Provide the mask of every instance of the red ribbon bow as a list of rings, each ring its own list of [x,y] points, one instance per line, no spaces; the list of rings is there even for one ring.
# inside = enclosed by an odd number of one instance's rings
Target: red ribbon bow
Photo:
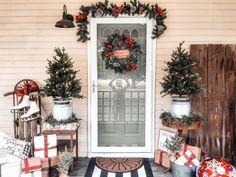
[[[18,86],[17,85],[15,92],[16,90],[16,95],[18,96],[22,96],[27,95],[32,92],[38,91],[39,89],[38,85],[35,83],[30,81],[26,81],[24,82]]]
[[[185,164],[186,166],[190,166],[191,165],[193,167],[197,166],[191,161],[197,157],[193,154],[192,154],[189,156],[188,156],[185,154],[182,155],[187,159],[187,163],[186,161]]]

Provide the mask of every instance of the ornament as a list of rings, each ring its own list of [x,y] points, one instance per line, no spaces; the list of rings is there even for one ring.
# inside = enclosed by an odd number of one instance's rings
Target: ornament
[[[134,6],[132,6],[130,10],[131,13],[133,13],[138,9]]]
[[[164,15],[163,11],[159,6],[158,8],[157,6],[156,11],[160,16],[163,16]]]
[[[115,72],[134,71],[137,69],[137,59],[140,55],[142,53],[140,49],[140,46],[136,44],[136,42],[133,38],[129,37],[127,37],[123,34],[121,35],[117,34],[113,34],[107,38],[107,40],[104,45],[104,51],[102,51],[101,55],[103,60],[105,60],[106,68],[106,69],[110,68],[115,70]]]
[[[122,12],[124,5],[121,5],[121,6],[114,9],[113,10],[113,15],[116,17]]]
[[[96,15],[102,17],[104,13],[104,12],[100,7],[98,10],[97,8]]]
[[[86,14],[82,13],[78,13],[80,14],[76,16],[76,21],[79,22],[84,22],[87,18]]]
[[[139,14],[143,14],[145,10],[145,8],[141,7],[140,6],[139,13]]]
[[[197,177],[236,177],[236,170],[230,163],[225,160],[221,158],[212,157],[205,160],[201,163],[197,170]]]

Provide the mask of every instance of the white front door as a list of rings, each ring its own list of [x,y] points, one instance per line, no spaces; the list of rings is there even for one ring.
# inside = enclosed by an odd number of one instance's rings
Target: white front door
[[[152,33],[153,21],[146,18],[130,18],[126,17],[120,18],[106,17],[108,18],[90,18],[90,32],[91,38],[89,44],[89,156],[137,156],[150,157],[153,155],[154,137],[154,84],[155,80],[154,77],[155,57],[153,49],[155,46],[151,37]],[[105,42],[109,36],[116,33],[131,36],[140,45],[142,53],[138,58],[137,69],[138,70],[124,73],[115,73],[114,70],[105,68],[105,63],[102,59],[101,54]]]

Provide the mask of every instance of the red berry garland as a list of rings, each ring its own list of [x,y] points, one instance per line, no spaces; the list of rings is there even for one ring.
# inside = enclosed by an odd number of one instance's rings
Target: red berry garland
[[[117,72],[124,73],[122,72],[135,71],[137,68],[137,64],[138,58],[142,52],[141,53],[140,47],[133,38],[129,37],[127,37],[123,34],[121,35],[117,34],[113,34],[107,38],[107,40],[104,44],[104,49],[101,54],[102,58],[105,62],[106,66],[106,69],[114,69],[116,73]]]

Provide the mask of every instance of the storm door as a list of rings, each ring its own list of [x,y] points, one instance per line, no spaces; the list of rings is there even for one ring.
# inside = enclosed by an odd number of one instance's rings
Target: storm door
[[[91,23],[90,29],[91,37],[89,45],[89,72],[90,98],[89,102],[90,112],[89,119],[90,153],[112,153],[123,153],[130,153],[134,155],[140,153],[152,153],[153,149],[153,91],[154,79],[153,75],[154,63],[153,44],[153,40],[151,39],[152,21],[148,19],[144,18],[91,18],[90,25]],[[134,39],[136,43],[140,46],[141,54],[137,56],[137,68],[135,71],[123,72],[116,72],[112,69],[107,68],[101,54],[104,49],[104,42],[113,34],[125,35]],[[121,59],[125,61],[125,58]]]

